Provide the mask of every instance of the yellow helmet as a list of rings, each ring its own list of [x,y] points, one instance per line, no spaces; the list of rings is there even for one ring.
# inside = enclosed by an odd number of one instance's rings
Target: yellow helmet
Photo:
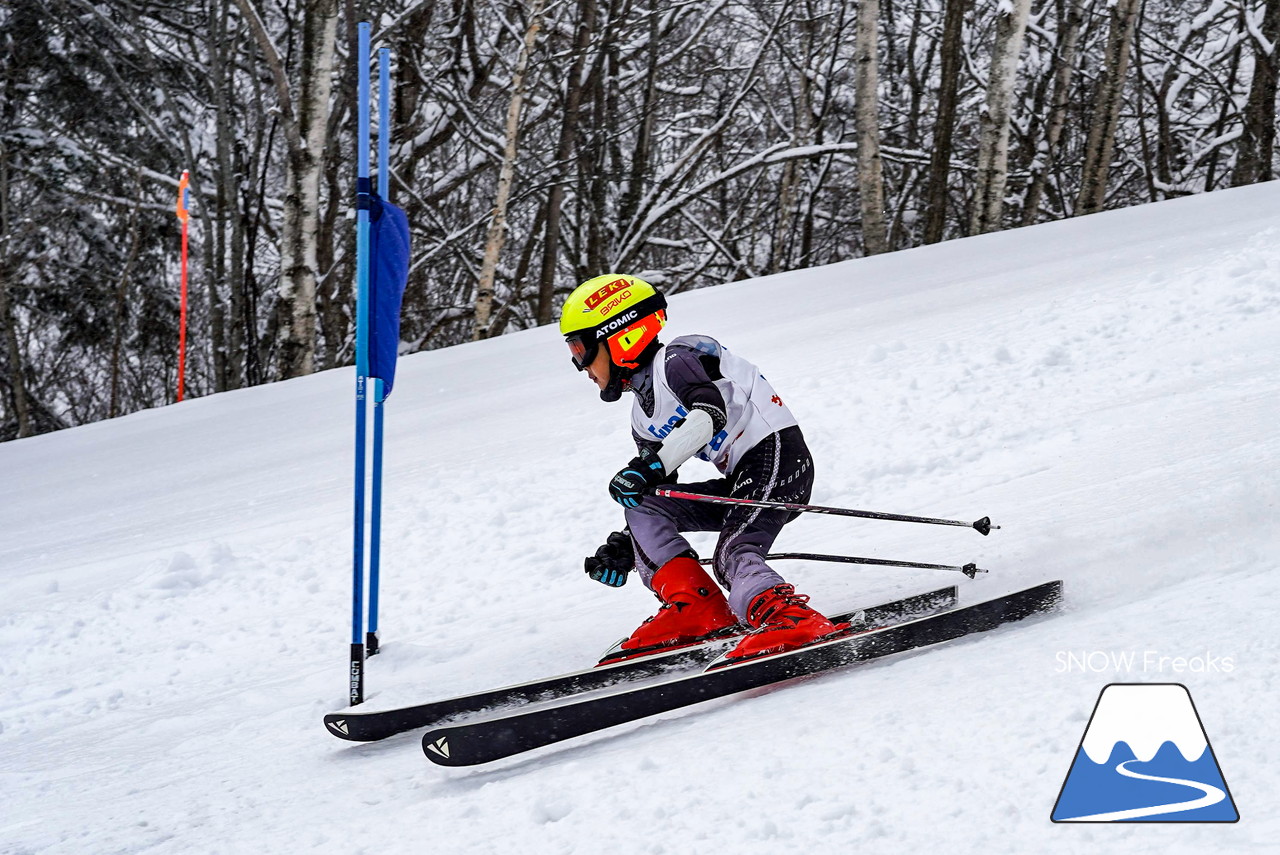
[[[560,331],[569,345],[573,362],[580,372],[595,359],[600,342],[605,342],[613,364],[622,369],[636,370],[652,355],[651,350],[666,322],[666,300],[651,284],[633,276],[618,274],[606,274],[591,279],[578,286],[565,301],[560,318]]]

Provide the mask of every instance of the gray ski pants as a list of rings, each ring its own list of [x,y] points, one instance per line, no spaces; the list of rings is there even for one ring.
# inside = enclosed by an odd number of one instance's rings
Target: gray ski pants
[[[786,581],[763,560],[783,526],[799,514],[751,507],[736,507],[660,497],[647,496],[638,507],[625,511],[636,555],[636,567],[647,587],[656,571],[673,558],[694,551],[681,533],[693,531],[720,531],[713,562],[716,580],[727,589],[730,608],[742,619],[753,597]],[[795,503],[808,503],[812,491],[814,472],[812,460],[799,427],[790,427],[766,437],[744,455],[731,476],[710,481],[678,485],[686,492]]]

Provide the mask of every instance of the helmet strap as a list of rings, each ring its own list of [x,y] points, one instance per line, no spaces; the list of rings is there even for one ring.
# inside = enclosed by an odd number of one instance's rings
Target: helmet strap
[[[610,374],[608,382],[599,394],[602,401],[610,403],[620,400],[628,376],[631,372],[618,366],[610,360],[609,365]]]

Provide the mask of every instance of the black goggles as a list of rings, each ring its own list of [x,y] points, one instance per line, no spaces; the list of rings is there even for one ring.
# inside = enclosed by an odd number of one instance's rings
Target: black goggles
[[[594,337],[594,330],[588,330],[583,333],[572,335],[566,339],[571,353],[571,359],[578,371],[583,371],[595,360],[599,346],[598,342]]]

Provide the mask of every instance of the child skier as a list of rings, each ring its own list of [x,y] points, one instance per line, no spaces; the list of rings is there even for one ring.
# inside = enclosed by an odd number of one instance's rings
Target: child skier
[[[691,492],[777,502],[807,503],[813,484],[813,463],[796,419],[757,368],[707,336],[681,336],[664,346],[657,338],[666,321],[666,299],[647,282],[628,275],[606,274],[579,285],[564,303],[560,324],[575,366],[598,385],[602,401],[618,401],[623,391],[633,392],[632,431],[640,453],[609,481],[609,494],[625,508],[626,530],[614,533],[585,563],[589,577],[612,586],[622,586],[633,567],[663,605],[630,635],[614,658],[624,658],[725,633],[742,622],[752,628],[728,655],[732,659],[796,648],[841,629],[815,610],[763,560],[779,531],[795,514],[749,506],[733,507],[647,495],[648,489],[675,481],[677,468],[694,456],[714,464],[724,478],[684,486]],[[682,531],[720,531],[713,562],[717,579],[729,591],[728,599],[702,568]]]

